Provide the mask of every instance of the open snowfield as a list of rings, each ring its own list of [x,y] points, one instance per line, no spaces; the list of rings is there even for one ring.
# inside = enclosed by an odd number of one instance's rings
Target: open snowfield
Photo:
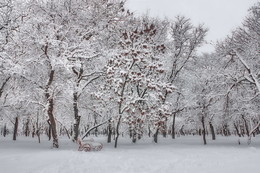
[[[106,139],[101,137],[94,140],[105,143],[102,151],[96,152],[81,152],[77,151],[78,146],[66,138],[60,139],[60,149],[51,149],[51,142],[46,139],[42,139],[42,143],[38,144],[36,139],[22,137],[18,137],[18,141],[13,142],[10,135],[5,138],[1,136],[0,141],[0,172],[3,173],[192,173],[254,173],[259,172],[260,140],[260,136],[252,139],[252,144],[248,146],[245,139],[241,139],[242,145],[237,144],[238,137],[224,137],[218,136],[216,141],[212,141],[208,139],[209,144],[206,146],[203,145],[199,136],[191,136],[181,137],[174,140],[168,139],[160,139],[158,144],[154,144],[151,139],[144,139],[133,145],[129,140],[120,138],[118,149],[113,149],[113,144],[106,144]]]

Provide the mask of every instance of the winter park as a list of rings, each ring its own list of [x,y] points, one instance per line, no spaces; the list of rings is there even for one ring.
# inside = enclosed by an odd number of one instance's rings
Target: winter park
[[[184,173],[259,173],[260,138],[260,0],[103,0],[0,0],[0,173]]]

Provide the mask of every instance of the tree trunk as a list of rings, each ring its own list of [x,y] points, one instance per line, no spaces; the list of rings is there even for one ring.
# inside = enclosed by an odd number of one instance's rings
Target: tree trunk
[[[36,131],[36,134],[38,138],[38,142],[40,143],[41,142],[40,137],[40,130],[38,128]]]
[[[79,130],[80,120],[81,116],[79,116],[78,101],[80,95],[78,93],[79,88],[81,80],[82,80],[83,76],[82,76],[84,71],[83,68],[83,64],[81,64],[81,66],[79,70],[76,70],[76,68],[72,67],[72,70],[75,75],[77,75],[76,84],[76,89],[74,89],[73,98],[73,104],[74,116],[75,122],[73,128],[74,135],[73,137],[73,141],[77,141],[79,134]]]
[[[53,139],[53,147],[55,148],[59,148],[58,139],[58,137],[56,127],[56,123],[53,113],[53,109],[54,105],[52,97],[50,100],[49,98],[49,101],[48,114],[51,126],[51,131]]]
[[[140,140],[142,138],[142,134],[139,133],[138,136],[138,140]]]
[[[148,136],[151,137],[151,132],[150,125],[148,125]]]
[[[174,112],[173,116],[172,127],[172,133],[171,136],[172,134],[172,139],[175,139],[175,120],[176,114]]]
[[[228,136],[230,133],[228,129],[228,125],[226,124],[224,125],[223,126],[223,134],[224,136]]]
[[[17,135],[18,131],[18,117],[15,118],[14,131],[13,136],[13,140],[16,140]]]
[[[63,134],[63,132],[62,125],[59,130],[59,136],[62,136]]]
[[[216,140],[216,137],[214,128],[212,124],[212,122],[209,122],[210,129],[212,136],[212,140]]]
[[[185,134],[183,130],[184,126],[183,124],[181,128],[179,131],[182,136],[185,136]]]
[[[118,122],[117,121],[116,132],[115,143],[114,147],[117,148],[118,140],[120,134],[119,131],[120,122],[122,117],[122,115],[120,114]]]
[[[137,139],[137,135],[135,130],[134,130],[132,138],[132,142],[135,143],[136,143]]]
[[[51,125],[50,120],[47,120],[47,121],[49,125],[48,129],[46,130],[47,132],[48,139],[50,142],[52,134],[52,129]]]
[[[73,136],[73,126],[71,126],[70,131],[70,136]],[[86,130],[85,129],[85,131],[86,131]]]
[[[73,140],[76,141],[77,141],[79,135],[79,131],[80,119],[81,118],[78,114],[78,94],[79,93],[75,92],[73,94],[73,106],[74,114],[75,122],[73,128],[74,133]]]
[[[99,133],[98,132],[98,128],[95,128],[94,133],[96,137],[97,137]]]
[[[204,116],[202,116],[201,120],[203,129],[202,132],[204,145],[206,145],[207,144],[206,139],[206,132],[205,123]]]
[[[246,120],[243,114],[242,117],[242,118],[244,122],[244,124],[246,131],[247,136],[249,137],[249,128]]]
[[[109,120],[108,127],[108,134],[107,143],[111,143],[112,135],[112,127],[111,120]]]
[[[7,133],[7,128],[5,123],[3,131],[3,136],[6,137]]]
[[[157,143],[158,143],[158,139],[159,127],[158,127],[154,135],[153,136],[154,142]]]
[[[32,138],[36,137],[35,136],[36,130],[34,124],[33,126],[32,129],[33,127],[32,134]]]
[[[241,135],[238,128],[236,124],[234,122],[234,125],[236,132],[239,137],[241,137]]]
[[[200,128],[198,131],[199,136],[203,135],[202,134],[202,130]]]
[[[130,140],[133,136],[133,128],[131,127],[129,127],[129,134]]]
[[[30,132],[29,129],[29,119],[28,119],[25,126],[25,136],[28,137]]]
[[[167,136],[167,128],[166,121],[165,121],[162,126],[162,134],[165,139]]]
[[[39,113],[38,111],[37,116],[36,127],[36,131],[35,132],[38,138],[38,142],[40,143],[41,142],[40,137],[40,133],[39,120]]]
[[[51,131],[53,139],[53,146],[54,148],[58,148],[59,146],[58,141],[58,137],[56,127],[56,123],[53,112],[54,108],[54,102],[53,98],[49,92],[49,88],[51,85],[54,79],[54,75],[55,71],[53,70],[51,70],[49,77],[49,79],[45,89],[45,96],[47,100],[48,103],[47,114],[48,115],[51,128]]]

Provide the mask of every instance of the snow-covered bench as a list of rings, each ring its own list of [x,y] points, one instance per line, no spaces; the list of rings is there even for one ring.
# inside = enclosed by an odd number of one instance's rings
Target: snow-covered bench
[[[98,142],[96,142],[92,139],[82,141],[79,139],[77,140],[79,145],[78,151],[83,151],[87,152],[92,151],[98,151],[102,150],[103,146],[103,144]]]

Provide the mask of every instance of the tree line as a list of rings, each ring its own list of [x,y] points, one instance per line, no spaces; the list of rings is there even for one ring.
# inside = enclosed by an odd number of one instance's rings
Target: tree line
[[[198,55],[197,50],[205,43],[205,39],[208,29],[202,24],[195,26],[189,18],[182,16],[177,16],[173,19],[160,19],[147,16],[137,16],[125,7],[125,1],[112,0],[30,0],[25,2],[20,0],[3,0],[0,4],[0,121],[1,135],[5,137],[10,132],[15,140],[18,135],[37,136],[40,143],[40,135],[48,135],[49,139],[53,141],[53,147],[59,148],[59,135],[66,135],[74,141],[80,137],[84,138],[91,133],[96,135],[102,134],[107,136],[107,142],[113,142],[116,148],[120,135],[129,136],[134,143],[145,136],[151,137],[154,142],[158,143],[158,135],[169,136],[174,139],[177,135],[201,135],[206,145],[206,135],[211,134],[214,141],[217,134],[226,135],[251,136],[259,133],[260,87],[260,20],[260,2],[250,8],[244,22],[224,40],[217,43],[215,53]]]

